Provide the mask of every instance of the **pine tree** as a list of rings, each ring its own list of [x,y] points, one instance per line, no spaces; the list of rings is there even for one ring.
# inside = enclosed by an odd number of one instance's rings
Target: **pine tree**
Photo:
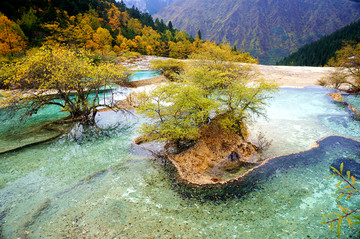
[[[169,21],[168,24],[168,29],[171,31],[175,30],[173,29],[173,25],[171,21]]]
[[[202,35],[200,30],[199,28],[197,35],[197,37],[201,40],[202,39]]]

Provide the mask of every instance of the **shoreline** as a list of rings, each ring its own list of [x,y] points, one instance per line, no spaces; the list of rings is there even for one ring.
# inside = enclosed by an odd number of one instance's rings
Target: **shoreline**
[[[297,163],[291,161],[284,164],[282,158],[300,156],[311,153],[311,151],[318,150],[322,147],[325,147],[321,144],[329,140],[332,144],[338,139],[360,145],[360,141],[352,138],[334,135],[330,135],[316,140],[310,148],[301,151],[270,157],[240,175],[233,178],[221,181],[208,183],[198,183],[187,180],[180,172],[176,163],[173,162],[170,157],[166,157],[165,168],[171,176],[171,178],[176,185],[181,187],[177,187],[177,191],[183,195],[192,198],[196,198],[217,199],[233,197],[239,197],[253,190],[260,182],[273,174],[275,170],[271,169],[285,169],[293,166]],[[150,151],[147,147],[137,143],[135,138],[133,142],[134,145]]]
[[[267,80],[273,81],[279,85],[279,87],[290,88],[303,88],[308,86],[319,85],[318,82],[321,79],[328,76],[335,68],[333,67],[324,67],[302,66],[283,66],[269,65],[249,64],[254,67],[254,72],[258,74],[258,78],[264,78]],[[142,70],[151,70],[150,62],[153,60],[161,60],[172,59],[170,58],[161,57],[153,56],[143,56],[131,62],[124,62],[123,65],[135,71]],[[185,62],[189,60],[178,59]]]
[[[315,86],[319,85],[318,82],[321,79],[328,76],[335,68],[331,67],[323,67],[301,66],[282,66],[266,65],[262,65],[250,64],[254,67],[254,72],[258,74],[258,78],[264,78],[268,80],[278,84],[280,88],[304,88],[308,86]],[[161,60],[172,59],[170,58],[161,57],[155,56],[143,56],[135,60],[131,60],[121,63],[122,65],[127,67],[131,70],[135,71],[146,70],[151,70],[150,62],[153,60]],[[139,81],[135,83],[129,83],[129,88],[135,88],[143,85],[140,84],[144,83],[147,85],[152,84],[151,79],[148,79],[143,82]],[[9,93],[9,90],[0,89],[0,95]],[[157,82],[153,83],[159,83],[163,80],[157,79]],[[186,60],[179,59],[183,61],[188,61]]]

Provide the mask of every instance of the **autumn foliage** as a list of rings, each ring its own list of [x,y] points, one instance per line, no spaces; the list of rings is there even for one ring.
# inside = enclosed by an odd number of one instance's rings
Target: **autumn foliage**
[[[25,40],[26,38],[19,25],[14,22],[10,20],[4,15],[3,16],[0,12],[0,55],[5,55],[10,54],[10,55],[24,51],[26,44]]]
[[[135,8],[126,8],[123,2],[117,2],[109,0],[98,0],[90,1],[87,10],[75,9],[71,8],[52,0],[45,1],[39,0],[39,3],[35,4],[29,8],[19,6],[18,14],[12,17],[14,21],[9,20],[5,15],[0,15],[0,55],[11,54],[24,51],[26,46],[38,46],[42,44],[54,46],[62,44],[74,49],[81,48],[85,50],[89,50],[98,55],[113,59],[122,55],[127,55],[127,52],[136,52],[146,55],[154,55],[185,59],[191,54],[203,48],[214,48],[219,47],[215,43],[203,41],[199,37],[193,38],[185,31],[179,31],[173,28],[172,23],[165,24],[162,20],[157,19],[154,21],[152,17],[146,13],[142,13]],[[233,59],[236,61],[242,60],[247,61],[247,56],[239,52],[239,57]],[[20,26],[24,28],[25,36]],[[15,20],[19,25],[14,22]]]
[[[329,62],[330,66],[336,67],[335,69],[326,79],[320,80],[319,84],[324,86],[328,86],[337,89],[344,89],[351,92],[360,92],[360,43],[355,43],[349,42],[340,50],[336,52],[335,57],[331,58]]]
[[[99,107],[113,108],[113,99],[106,96],[105,91],[110,92],[113,85],[123,85],[127,80],[130,73],[122,66],[118,64],[108,63],[99,63],[95,64],[92,59],[82,52],[75,51],[57,47],[43,48],[36,52],[18,60],[16,63],[6,65],[0,68],[0,76],[5,78],[4,83],[16,89],[7,97],[1,99],[0,103],[0,107],[10,108],[9,112],[16,112],[20,110],[24,110],[24,117],[30,116],[37,113],[39,109],[47,105],[55,105],[61,107],[61,110],[69,113],[72,119],[78,118],[85,123],[94,123],[95,117]]]
[[[247,124],[254,115],[263,115],[268,100],[277,89],[277,85],[262,79],[257,79],[250,64],[241,65],[231,61],[237,56],[226,44],[218,46],[214,44],[209,44],[211,52],[206,48],[202,48],[192,55],[194,60],[188,61],[190,65],[184,66],[183,62],[174,60],[158,61],[152,61],[153,67],[164,72],[168,72],[173,82],[158,87],[150,92],[144,92],[138,96],[140,104],[136,111],[152,119],[148,122],[144,123],[140,130],[149,140],[164,141],[168,143],[173,143],[179,148],[186,147],[199,140],[202,127],[216,121],[224,130],[236,133],[244,138],[247,138]],[[251,63],[257,60],[250,57],[247,62]]]

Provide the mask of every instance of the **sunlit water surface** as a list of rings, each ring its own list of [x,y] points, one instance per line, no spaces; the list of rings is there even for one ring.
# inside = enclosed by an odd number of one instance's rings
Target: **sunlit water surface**
[[[136,81],[143,80],[151,78],[158,76],[160,76],[161,75],[159,71],[135,71],[133,75],[131,76],[130,77],[130,81]]]
[[[330,174],[329,167],[333,159],[341,157],[352,158],[360,162],[359,146],[354,142],[332,142],[323,146],[316,154],[309,156],[311,164],[299,164],[284,170],[280,169],[262,183],[261,189],[251,191],[243,197],[217,201],[190,199],[184,197],[174,189],[167,173],[159,162],[154,160],[145,152],[133,146],[130,142],[137,136],[136,129],[144,119],[136,115],[110,112],[103,112],[98,116],[98,126],[108,130],[100,132],[90,132],[79,134],[75,127],[71,133],[51,142],[29,147],[13,153],[0,154],[0,237],[9,238],[165,238],[336,238],[335,233],[331,233],[328,227],[320,224],[322,220],[321,214],[337,210],[332,189],[337,182],[337,178],[326,179]],[[268,120],[260,119],[252,127],[253,136],[262,131],[273,144],[265,155],[270,156],[306,150],[319,138],[330,135],[340,135],[356,139],[360,138],[359,122],[352,120],[351,115],[342,105],[333,103],[326,95],[328,90],[320,88],[309,88],[305,89],[283,89],[271,102],[268,112]],[[343,234],[345,239],[356,232],[344,225]]]

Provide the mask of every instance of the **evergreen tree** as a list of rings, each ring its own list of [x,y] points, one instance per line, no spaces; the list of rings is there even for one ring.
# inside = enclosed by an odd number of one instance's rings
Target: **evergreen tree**
[[[118,2],[118,6],[121,11],[125,11],[126,9],[126,5],[123,0],[121,0],[119,4]]]
[[[171,21],[169,21],[168,24],[168,29],[171,31],[175,30],[173,29],[173,25]]]
[[[335,52],[339,50],[343,47],[344,43],[349,41],[357,43],[360,42],[360,21],[357,21],[327,36],[323,37],[319,40],[301,47],[298,51],[293,53],[276,64],[281,65],[287,65],[310,66],[322,66],[326,65],[331,58],[335,56]]]
[[[199,28],[197,35],[198,38],[201,39],[202,39],[202,35],[200,30]]]

